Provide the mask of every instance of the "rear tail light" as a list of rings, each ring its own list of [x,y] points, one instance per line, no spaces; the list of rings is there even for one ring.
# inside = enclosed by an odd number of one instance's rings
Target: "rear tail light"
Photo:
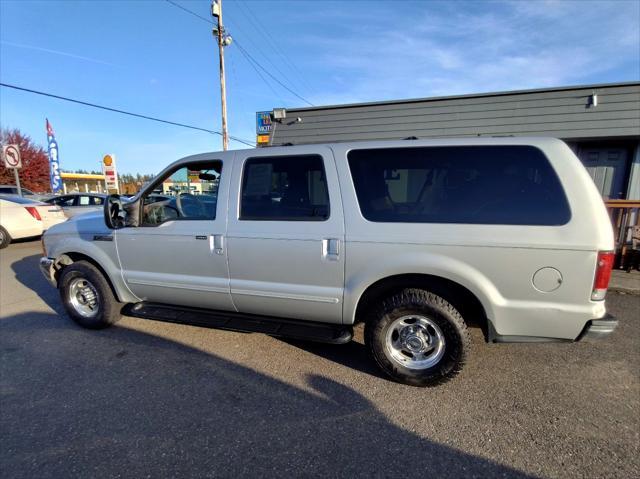
[[[42,221],[42,219],[36,207],[33,207],[29,206],[24,208],[30,213],[32,217],[39,221]]]
[[[603,252],[598,252],[597,262],[594,279],[593,288],[591,295],[591,300],[603,300],[606,294],[610,279],[615,256],[613,251],[607,251]]]

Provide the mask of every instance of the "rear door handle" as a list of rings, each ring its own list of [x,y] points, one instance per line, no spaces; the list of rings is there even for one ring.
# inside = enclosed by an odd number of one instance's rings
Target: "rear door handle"
[[[336,261],[339,259],[340,251],[340,240],[335,238],[327,238],[322,240],[322,254],[323,258],[334,261]]]
[[[210,249],[216,254],[220,255],[224,254],[224,236],[221,234],[214,234],[210,236]]]

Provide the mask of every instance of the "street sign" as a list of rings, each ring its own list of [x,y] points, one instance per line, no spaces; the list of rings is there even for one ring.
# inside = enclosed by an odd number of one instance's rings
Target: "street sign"
[[[269,111],[265,111],[261,112],[256,112],[256,133],[259,135],[264,134],[268,134],[272,131],[271,112]]]
[[[13,169],[15,181],[19,196],[22,196],[22,191],[18,171],[18,169],[22,168],[22,164],[19,146],[14,144],[9,145],[2,145],[2,157],[4,161],[5,167],[8,169]]]
[[[106,188],[109,193],[118,193],[119,189],[118,187],[118,183],[116,166],[115,155],[108,155],[103,156],[102,165],[103,173],[105,177],[105,184]]]
[[[6,145],[2,147],[2,154],[4,162],[6,168],[12,168],[17,169],[22,168],[21,156],[20,153],[19,146],[14,144],[10,145]]]

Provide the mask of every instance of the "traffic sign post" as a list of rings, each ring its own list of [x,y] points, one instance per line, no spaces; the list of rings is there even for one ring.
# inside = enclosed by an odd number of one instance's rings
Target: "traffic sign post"
[[[21,157],[19,147],[19,145],[4,145],[2,148],[2,155],[4,162],[6,168],[11,168],[14,172],[14,176],[19,196],[22,196],[21,186],[18,171],[22,166]]]

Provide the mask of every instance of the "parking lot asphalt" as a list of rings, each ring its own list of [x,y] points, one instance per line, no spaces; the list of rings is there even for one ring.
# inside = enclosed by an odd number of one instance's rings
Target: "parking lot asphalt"
[[[425,389],[400,385],[381,377],[366,355],[360,329],[350,345],[336,346],[282,340],[259,334],[244,334],[129,318],[104,331],[81,330],[63,314],[57,293],[38,272],[39,241],[13,244],[0,252],[0,474],[4,477],[283,477],[290,476],[373,477],[640,477],[640,296],[609,294],[607,307],[622,323],[608,340],[597,343],[521,344],[487,345],[478,329],[474,331],[471,358],[461,375],[443,386]]]

